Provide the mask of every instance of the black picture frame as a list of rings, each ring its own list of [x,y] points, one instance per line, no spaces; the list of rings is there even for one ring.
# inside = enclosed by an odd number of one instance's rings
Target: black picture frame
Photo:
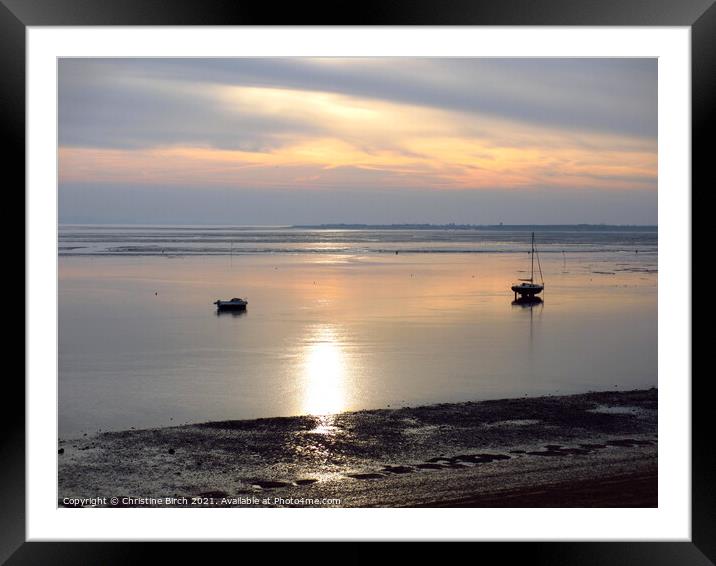
[[[706,186],[707,164],[712,160],[709,139],[713,137],[716,93],[716,7],[713,0],[499,0],[436,0],[365,1],[349,9],[345,4],[264,3],[218,0],[0,0],[0,113],[5,141],[5,172],[14,187],[25,186],[25,39],[27,26],[172,25],[430,25],[690,26],[692,35],[692,183]],[[660,564],[703,565],[716,563],[716,492],[715,488],[716,452],[710,437],[711,424],[707,381],[692,380],[692,537],[690,542],[485,543],[479,550],[481,560],[518,561],[535,564]],[[187,557],[187,545],[149,545],[142,543],[51,543],[25,542],[25,413],[19,402],[25,395],[24,383],[10,374],[4,382],[5,396],[16,408],[0,411],[0,561],[9,564],[109,564],[151,560],[156,553],[165,561]],[[383,552],[368,542],[350,551],[321,549],[321,554],[335,561],[341,553],[353,564]],[[310,556],[311,550],[286,545],[271,551],[273,559],[295,560],[298,552]],[[443,560],[447,557],[443,546],[438,552]],[[691,380],[691,376],[671,376]]]

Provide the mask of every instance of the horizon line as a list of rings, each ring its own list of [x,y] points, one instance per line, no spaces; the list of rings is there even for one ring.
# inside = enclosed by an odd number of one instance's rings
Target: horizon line
[[[459,223],[455,222],[445,223],[416,222],[376,223],[350,222],[339,222],[288,224],[284,223],[276,224],[237,224],[215,223],[185,222],[159,222],[153,223],[137,222],[58,222],[58,226],[152,226],[185,227],[191,226],[206,227],[230,227],[305,228],[340,227],[454,227],[499,228],[538,227],[625,227],[658,228],[658,224],[620,223],[616,224],[608,223],[522,223]]]

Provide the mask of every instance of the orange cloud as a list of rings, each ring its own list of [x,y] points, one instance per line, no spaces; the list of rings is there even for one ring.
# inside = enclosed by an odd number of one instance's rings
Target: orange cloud
[[[370,185],[389,187],[429,187],[441,189],[519,188],[535,186],[578,187],[601,187],[607,189],[655,190],[657,169],[656,141],[592,133],[581,136],[573,132],[507,120],[329,93],[270,88],[215,86],[212,95],[227,114],[261,116],[311,125],[313,129],[279,136],[269,151],[248,151],[185,146],[138,149],[59,148],[59,173],[61,182],[130,183],[197,186],[280,187],[300,186],[337,188]]]

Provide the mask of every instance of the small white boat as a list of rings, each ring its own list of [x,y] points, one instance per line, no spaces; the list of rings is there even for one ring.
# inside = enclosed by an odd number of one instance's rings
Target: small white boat
[[[236,297],[229,300],[218,300],[213,303],[217,306],[217,310],[221,311],[224,310],[245,310],[248,303],[247,299],[237,298]]]
[[[520,300],[527,301],[533,300],[537,301],[540,299],[536,296],[544,290],[544,282],[542,276],[541,266],[539,261],[539,257],[536,253],[534,242],[534,231],[532,237],[531,262],[531,277],[528,279],[521,279],[522,283],[516,284],[511,287],[511,289],[515,294],[515,300]],[[542,283],[534,283],[534,263],[535,255],[537,258],[540,276]]]

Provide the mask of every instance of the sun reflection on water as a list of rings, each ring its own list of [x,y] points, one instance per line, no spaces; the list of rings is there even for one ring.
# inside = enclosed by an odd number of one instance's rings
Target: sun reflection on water
[[[302,414],[318,415],[323,416],[342,412],[346,410],[346,360],[341,340],[338,334],[333,327],[326,325],[318,326],[306,343],[303,355],[303,368],[304,392],[302,407]],[[321,424],[317,427],[316,432],[320,432],[331,433],[332,429],[330,417],[321,418]]]

